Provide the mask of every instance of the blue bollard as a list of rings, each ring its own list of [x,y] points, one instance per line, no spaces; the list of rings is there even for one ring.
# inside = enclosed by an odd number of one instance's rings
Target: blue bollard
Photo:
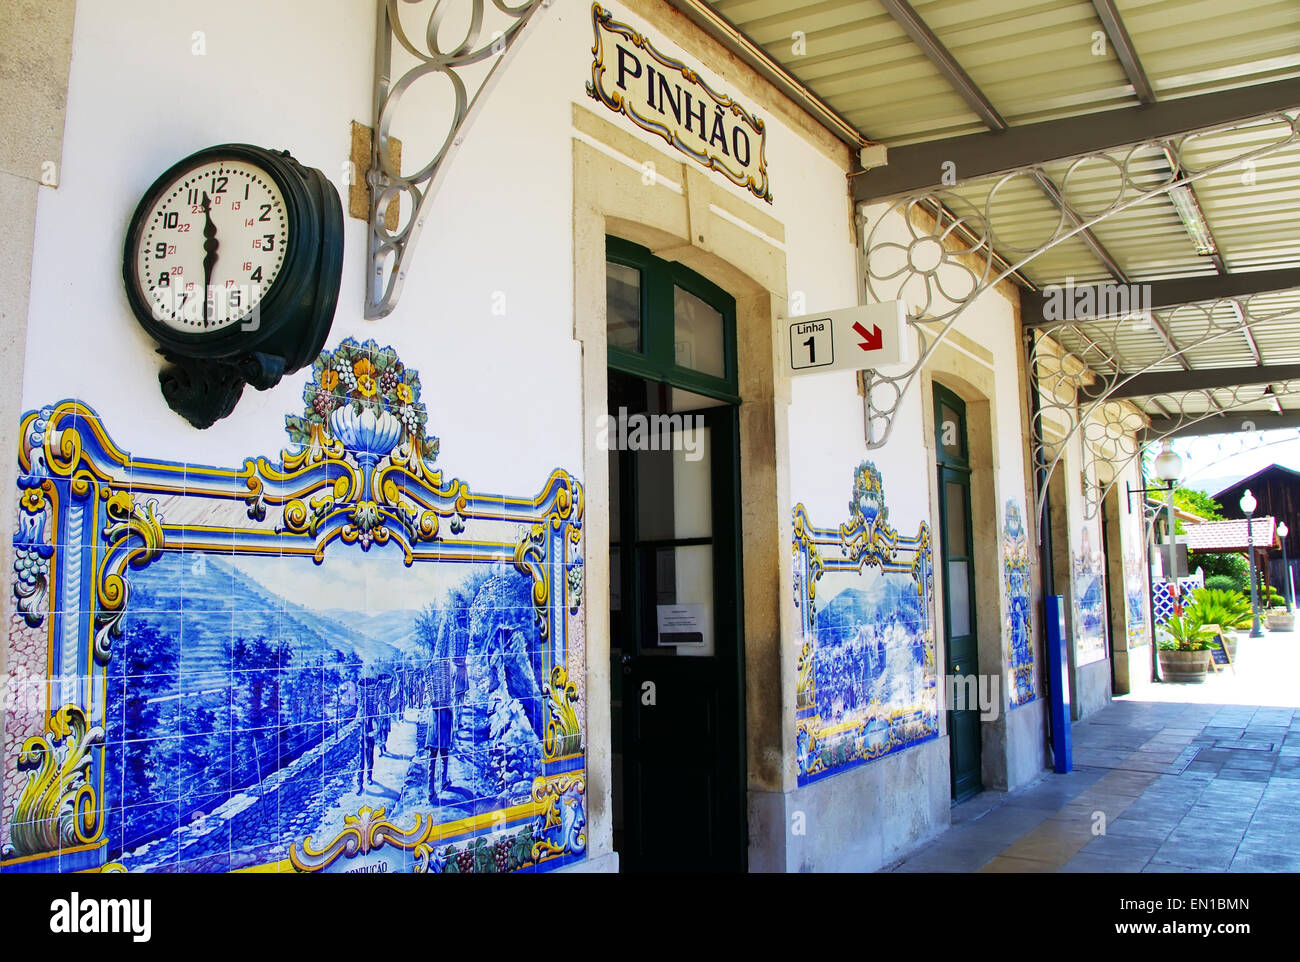
[[[1072,771],[1072,759],[1069,664],[1064,612],[1064,596],[1048,594],[1045,598],[1045,648],[1047,657],[1049,689],[1049,704],[1054,772],[1062,774]]]

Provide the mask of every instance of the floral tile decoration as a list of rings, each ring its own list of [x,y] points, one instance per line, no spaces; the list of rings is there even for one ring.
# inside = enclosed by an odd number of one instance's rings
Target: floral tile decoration
[[[181,465],[121,451],[89,408],[70,400],[27,414],[23,420],[13,587],[19,607],[6,640],[16,699],[7,726],[0,817],[0,871],[504,872],[545,870],[584,857],[586,845],[582,619],[582,486],[559,469],[531,496],[488,495],[442,473],[417,374],[389,348],[348,339],[317,358],[301,412],[285,418],[292,445],[275,458],[251,456],[234,468]]]
[[[795,599],[801,612],[802,640],[796,692],[798,781],[802,785],[938,737],[938,685],[933,626],[933,587],[931,541],[928,526],[922,521],[915,537],[905,537],[889,525],[881,474],[874,464],[865,461],[856,469],[848,521],[830,529],[813,526],[802,503],[794,508],[794,544]]]
[[[1081,535],[1080,552],[1072,558],[1073,604],[1076,665],[1085,665],[1104,659],[1107,653],[1106,647],[1105,598],[1102,553],[1092,549],[1090,530],[1084,527]]]
[[[1011,677],[1009,704],[1013,708],[1028,704],[1036,698],[1030,590],[1030,578],[1027,536],[1019,504],[1013,499],[1006,501],[1003,534],[1004,581],[1007,597],[1006,635],[1007,662]]]

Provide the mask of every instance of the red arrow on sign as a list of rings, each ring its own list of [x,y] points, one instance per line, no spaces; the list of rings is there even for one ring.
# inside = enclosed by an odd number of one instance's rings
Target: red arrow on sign
[[[873,328],[870,332],[859,322],[853,323],[853,329],[864,341],[858,345],[864,351],[880,350],[883,346],[883,336],[880,327],[873,324]]]

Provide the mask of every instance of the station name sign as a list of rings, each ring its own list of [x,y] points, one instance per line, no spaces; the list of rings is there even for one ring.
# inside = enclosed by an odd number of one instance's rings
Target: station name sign
[[[726,95],[714,91],[689,65],[661,54],[643,34],[616,20],[598,3],[592,6],[594,36],[592,76],[586,92],[642,129],[662,137],[667,143],[771,204],[765,155],[766,124]]]

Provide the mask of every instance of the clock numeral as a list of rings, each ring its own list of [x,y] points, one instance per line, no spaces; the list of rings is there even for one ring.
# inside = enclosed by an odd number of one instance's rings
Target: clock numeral
[[[174,229],[178,227],[179,223],[179,212],[175,211],[165,213],[163,221],[165,229]]]
[[[214,176],[211,182],[213,195],[227,192],[227,187],[229,178],[225,176]]]
[[[241,201],[234,201],[231,205],[231,210],[237,210],[241,209],[242,203]]]
[[[246,271],[250,271],[252,268],[252,261],[245,261],[242,266],[242,270]]]
[[[258,219],[260,222],[270,222],[270,215],[272,208],[272,204],[261,204],[260,206],[261,214]]]
[[[272,234],[268,234],[263,236],[265,243],[262,248],[264,251],[273,252],[275,236]]]
[[[198,205],[201,199],[199,190],[196,188],[190,188],[187,193],[187,203],[191,205]]]
[[[253,218],[246,218],[244,222],[244,227],[251,227],[255,226],[255,222]]]
[[[170,287],[170,273],[164,272],[159,277],[157,283],[157,287]]]
[[[166,243],[160,241],[154,245],[154,252],[155,259],[164,259],[167,255],[167,247]]]
[[[260,265],[250,276],[250,280],[261,283],[263,275],[262,274],[262,268]]]
[[[236,308],[240,306],[241,302],[241,291],[238,289],[234,289],[230,291],[228,301],[230,308]]]

